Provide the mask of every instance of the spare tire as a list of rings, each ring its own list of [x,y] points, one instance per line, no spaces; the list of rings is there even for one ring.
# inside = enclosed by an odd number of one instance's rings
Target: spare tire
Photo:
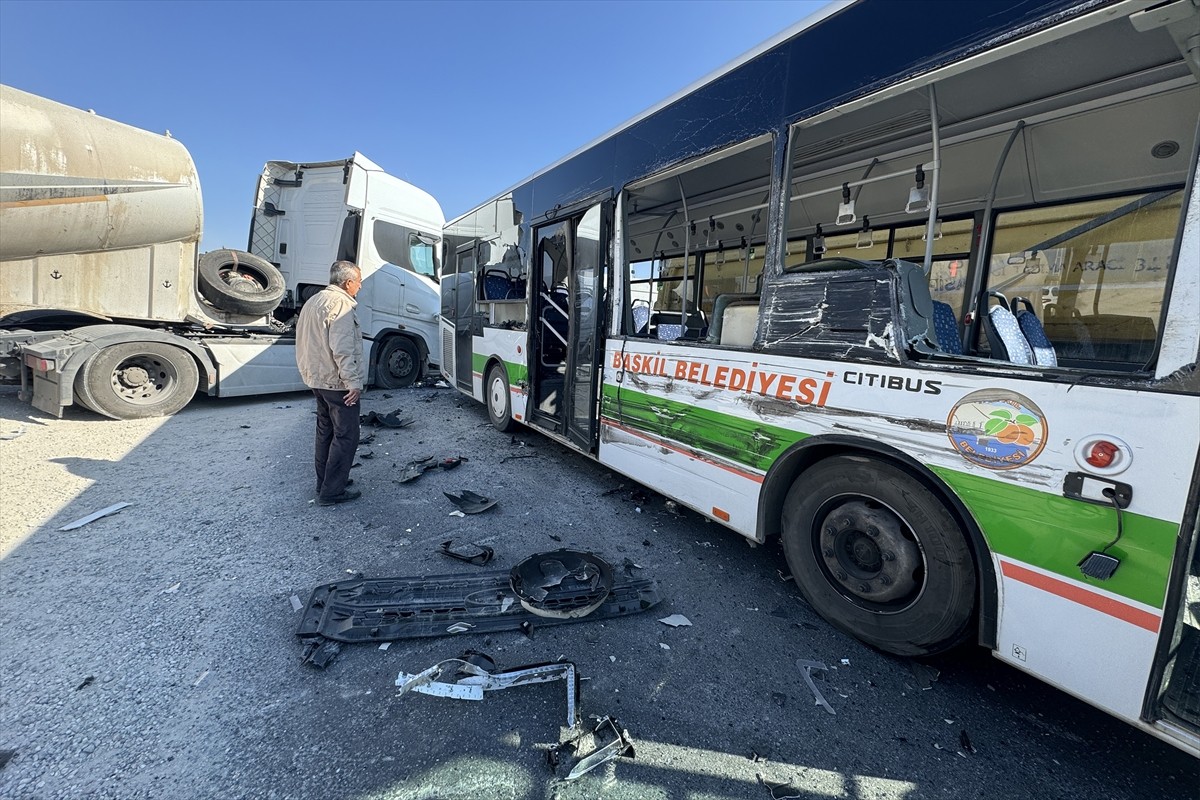
[[[246,252],[227,249],[220,249],[203,254],[199,259],[198,272],[198,284],[201,295],[214,306],[229,313],[262,316],[270,313],[281,303],[286,291],[286,284],[280,271],[270,262]]]

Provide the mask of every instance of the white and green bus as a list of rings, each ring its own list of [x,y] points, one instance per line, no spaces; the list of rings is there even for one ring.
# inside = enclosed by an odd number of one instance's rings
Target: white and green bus
[[[451,384],[485,404],[496,428],[527,425],[759,543],[779,535],[800,593],[832,624],[885,652],[931,655],[972,639],[1009,663],[1188,751],[1200,755],[1200,578],[1196,551],[1200,433],[1200,194],[1197,190],[1197,127],[1200,120],[1200,12],[1191,0],[1160,3],[1063,0],[954,3],[865,1],[832,5],[732,64],[446,225],[442,290],[442,370]]]

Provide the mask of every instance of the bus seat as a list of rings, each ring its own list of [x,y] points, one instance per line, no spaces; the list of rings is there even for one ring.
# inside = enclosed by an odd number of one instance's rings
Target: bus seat
[[[484,276],[484,300],[497,300],[508,299],[512,291],[512,280],[506,272],[498,270],[487,270]]]
[[[743,300],[727,304],[723,309],[718,344],[740,347],[750,347],[753,343],[756,335],[759,313],[758,297],[751,300]]]
[[[992,357],[1016,364],[1028,365],[1035,363],[1032,350],[1009,307],[1007,300],[1003,295],[995,292],[988,292],[989,298],[998,298],[1000,303],[989,307],[984,320],[984,326]]]
[[[645,333],[650,319],[650,306],[644,301],[635,301],[632,307],[633,329],[633,334],[638,335]]]
[[[1048,338],[1040,321],[1037,317],[1028,298],[1016,296],[1013,300],[1013,307],[1025,306],[1016,310],[1015,315],[1018,326],[1031,348],[1035,364],[1042,366],[1057,366],[1057,359],[1054,346]]]
[[[756,294],[738,293],[721,293],[714,298],[712,313],[712,322],[708,332],[707,341],[711,343],[722,343],[722,329],[725,310],[732,304],[751,300],[757,308],[760,295]]]
[[[662,341],[672,341],[680,338],[683,334],[684,326],[680,324],[665,323],[661,323],[655,326],[657,338]]]
[[[933,321],[939,349],[947,354],[962,355],[963,351],[957,320],[953,310],[949,304],[939,301],[933,301]]]
[[[706,323],[702,310],[689,310],[685,324],[682,312],[654,312],[650,318],[650,330],[652,335],[663,341],[671,341],[685,336],[689,338],[701,338],[706,332]]]

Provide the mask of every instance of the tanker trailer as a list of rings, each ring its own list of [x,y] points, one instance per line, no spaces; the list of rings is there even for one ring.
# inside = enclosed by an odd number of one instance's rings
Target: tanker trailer
[[[201,188],[192,158],[180,142],[5,86],[0,86],[0,376],[22,384],[22,397],[57,417],[74,402],[112,418],[171,415],[187,404],[198,387],[210,394],[244,394],[301,389],[292,351],[267,353],[285,330],[271,315],[287,291],[282,274],[272,263],[247,252],[225,250],[198,255],[202,224]]]

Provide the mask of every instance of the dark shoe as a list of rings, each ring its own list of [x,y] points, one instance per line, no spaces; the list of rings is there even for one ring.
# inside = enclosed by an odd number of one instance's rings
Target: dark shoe
[[[341,494],[327,498],[317,498],[317,504],[323,506],[328,506],[348,502],[356,499],[361,496],[361,491],[352,489],[343,491]]]
[[[347,488],[353,485],[354,484],[354,480],[352,479],[348,479],[345,485]],[[319,498],[320,495],[320,490],[319,487],[316,493]]]

